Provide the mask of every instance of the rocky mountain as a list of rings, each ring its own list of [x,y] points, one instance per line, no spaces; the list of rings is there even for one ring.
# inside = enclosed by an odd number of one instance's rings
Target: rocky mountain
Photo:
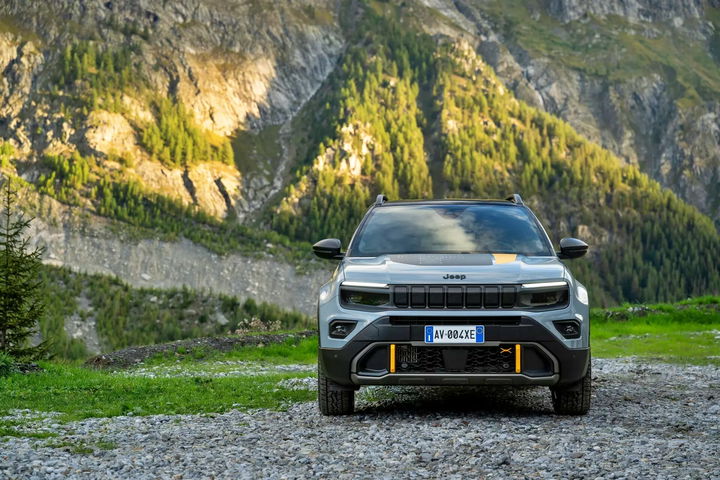
[[[77,148],[86,154],[134,158],[131,174],[150,188],[188,204],[195,203],[214,216],[222,217],[230,210],[244,220],[280,190],[293,149],[290,127],[281,128],[317,90],[332,70],[346,44],[347,31],[342,22],[356,14],[346,2],[320,1],[274,2],[89,2],[68,0],[59,2],[7,1],[0,8],[0,66],[4,72],[0,116],[0,136],[11,140],[22,156]],[[471,42],[519,98],[566,120],[580,132],[641,169],[716,220],[720,214],[720,150],[717,114],[720,73],[716,59],[718,6],[714,1],[675,2],[652,0],[593,2],[581,0],[421,0],[400,2],[398,15],[432,33],[464,38]],[[89,40],[116,49],[129,45],[136,49],[132,83],[142,84],[141,91],[123,91],[117,113],[101,108],[70,119],[58,106],[74,93],[71,85],[51,96],[62,50],[61,46]],[[144,122],[153,121],[153,107],[148,91],[171,95],[182,101],[199,127],[220,135],[238,137],[235,147],[242,172],[217,165],[192,165],[185,168],[164,168],[151,161],[138,136]],[[382,7],[395,9],[395,2],[374,2]],[[27,179],[39,174],[32,169],[22,173]],[[264,134],[244,136],[238,132],[260,132]]]
[[[29,210],[37,216],[33,237],[47,249],[46,262],[88,272],[112,274],[139,287],[192,287],[252,298],[312,314],[314,303],[302,287],[322,284],[323,270],[305,275],[271,251],[284,248],[259,230],[254,248],[234,248],[238,243],[248,246],[245,230],[226,230],[227,240],[215,234],[211,249],[194,235],[199,232],[196,223],[190,241],[178,242],[167,221],[169,207],[183,223],[186,215],[200,215],[199,225],[227,218],[243,220],[282,187],[284,174],[289,167],[287,128],[281,127],[306,103],[333,69],[344,45],[335,1],[292,2],[282,6],[271,2],[7,2],[0,4],[0,166],[5,174],[17,175],[49,197],[39,202],[33,195],[26,196]],[[142,139],[149,126],[166,124],[158,102],[167,97],[185,108],[170,121],[189,124],[196,134],[182,140],[196,147],[203,143],[229,144],[233,135],[236,162],[199,160],[174,162],[159,158]],[[123,215],[111,205],[119,203],[124,209],[132,199],[116,189],[129,183],[142,191],[133,197],[141,208],[160,200],[151,223],[140,225],[151,233],[119,235],[116,222],[96,215],[138,221],[138,209]],[[153,238],[158,229],[165,232],[162,239]],[[260,249],[270,254],[257,259]],[[229,248],[237,253],[221,257]]]
[[[713,2],[616,1],[597,3],[575,0],[449,0],[361,1],[339,0],[127,1],[61,0],[53,2],[7,0],[0,7],[0,170],[24,186],[27,209],[39,216],[37,240],[48,247],[47,262],[93,272],[112,273],[138,286],[195,286],[274,302],[312,314],[311,288],[320,283],[328,267],[307,266],[308,243],[325,234],[345,237],[372,195],[381,191],[396,199],[436,196],[498,196],[520,190],[556,235],[582,235],[600,247],[589,263],[579,265],[601,304],[627,300],[671,299],[720,289],[717,267],[707,260],[720,244],[717,229],[703,216],[639,172],[643,171],[716,220],[718,207],[718,145],[716,113],[715,8]],[[543,111],[567,120],[574,129]]]
[[[191,122],[205,135],[227,137],[240,131],[256,131],[264,126],[284,124],[315,92],[334,66],[344,44],[334,1],[288,2],[207,2],[194,0],[178,2],[133,1],[129,2],[67,0],[58,2],[8,1],[0,6],[0,69],[3,73],[0,90],[0,136],[13,144],[18,155],[31,160],[48,153],[66,153],[73,150],[104,159],[103,170],[121,170],[124,179],[138,179],[146,188],[189,204],[196,204],[209,214],[222,218],[232,210],[242,217],[255,194],[268,196],[274,184],[262,175],[243,175],[233,164],[227,167],[216,162],[191,165],[161,164],[143,143],[142,134],[147,125],[159,120],[156,102],[169,95],[183,104]],[[40,174],[36,165],[18,171],[25,178],[33,182]],[[255,171],[262,172],[263,167],[278,167],[265,175],[282,175],[282,166],[258,165]],[[104,61],[101,52],[107,52],[112,61]],[[123,164],[124,159],[132,159],[129,167]]]
[[[583,135],[611,150],[627,163],[637,165],[646,173],[718,222],[720,218],[720,131],[718,125],[720,82],[719,49],[720,3],[712,0],[679,1],[655,0],[613,0],[598,2],[586,0],[423,0],[425,6],[443,14],[443,23],[424,21],[434,30],[456,36],[471,38],[478,50],[519,98],[566,120]]]

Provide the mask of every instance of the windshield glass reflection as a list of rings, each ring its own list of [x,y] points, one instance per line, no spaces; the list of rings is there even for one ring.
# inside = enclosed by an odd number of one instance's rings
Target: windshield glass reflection
[[[391,205],[375,209],[350,248],[352,256],[376,256],[384,254],[444,253],[509,253],[536,256],[553,255],[537,224],[526,209],[508,205],[484,204],[449,204],[445,205]]]

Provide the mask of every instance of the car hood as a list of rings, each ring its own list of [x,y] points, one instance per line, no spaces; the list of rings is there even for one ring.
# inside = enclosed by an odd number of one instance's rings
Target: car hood
[[[361,257],[348,257],[343,262],[344,281],[395,284],[450,284],[454,283],[465,284],[509,284],[536,281],[557,280],[566,279],[565,267],[557,257],[537,257],[509,254],[403,254],[401,255],[385,255],[371,258]]]

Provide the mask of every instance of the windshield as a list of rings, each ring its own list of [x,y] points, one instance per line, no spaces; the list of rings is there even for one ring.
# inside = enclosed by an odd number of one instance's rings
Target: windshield
[[[391,205],[374,209],[354,239],[349,252],[350,256],[371,257],[387,254],[511,253],[532,256],[551,256],[553,252],[537,222],[527,209],[510,205],[488,204],[421,204],[417,205]]]

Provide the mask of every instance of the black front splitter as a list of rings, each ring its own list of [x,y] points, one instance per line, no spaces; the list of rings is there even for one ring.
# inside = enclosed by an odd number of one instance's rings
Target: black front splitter
[[[558,383],[559,375],[555,374],[547,377],[531,377],[520,374],[399,374],[395,373],[379,377],[373,377],[351,374],[351,379],[355,385],[424,385],[431,386],[454,385],[531,385],[550,386]]]

